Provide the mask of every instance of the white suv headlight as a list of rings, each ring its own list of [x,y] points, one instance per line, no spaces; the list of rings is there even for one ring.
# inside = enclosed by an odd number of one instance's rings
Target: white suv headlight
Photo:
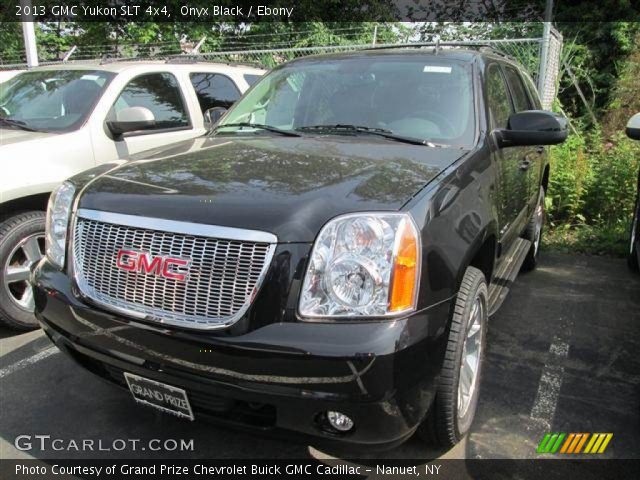
[[[300,316],[311,318],[346,317],[387,317],[415,310],[419,283],[421,246],[418,231],[410,215],[403,213],[360,213],[341,216],[329,221],[320,232],[315,242],[304,280],[299,305]]]
[[[46,254],[51,262],[60,268],[64,267],[68,225],[75,191],[75,187],[70,182],[63,182],[51,195],[48,205],[46,224]]]

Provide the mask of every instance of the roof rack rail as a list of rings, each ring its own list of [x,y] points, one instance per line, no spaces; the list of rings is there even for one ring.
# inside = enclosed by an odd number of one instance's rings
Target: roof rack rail
[[[442,47],[469,47],[474,48],[487,47],[491,47],[490,43],[484,42],[479,42],[453,41],[449,42],[438,41],[434,42],[421,42],[397,44],[393,44],[377,46],[372,46],[364,50],[376,50],[400,48],[410,48],[433,47],[441,48]]]
[[[204,63],[213,63],[231,66],[246,66],[263,69],[266,67],[256,62],[233,62],[225,60],[215,60],[215,54],[213,54],[214,58],[210,59],[206,56],[202,54],[184,54],[182,55],[169,56],[165,61],[166,64],[189,64],[201,62]]]
[[[489,45],[489,46],[480,48],[480,51],[487,51],[487,52],[507,59],[515,61],[515,58],[508,54]]]
[[[114,57],[106,55],[103,55],[100,59],[99,64],[102,65],[120,62],[132,61],[133,62],[138,61],[142,61],[146,60],[142,58],[130,57]]]
[[[191,64],[196,63],[199,61],[194,56],[190,55],[179,55],[177,56],[171,56],[167,58],[166,57],[165,63],[168,64]]]
[[[513,57],[497,49],[489,41],[438,41],[432,42],[420,42],[391,45],[373,46],[366,49],[367,50],[379,50],[401,48],[415,48],[434,47],[434,53],[437,55],[443,47],[455,47],[477,49],[484,52],[485,51],[514,61]]]

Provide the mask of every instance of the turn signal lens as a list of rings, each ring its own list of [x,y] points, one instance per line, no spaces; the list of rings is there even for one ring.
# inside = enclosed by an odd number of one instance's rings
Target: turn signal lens
[[[405,219],[400,225],[396,238],[395,255],[395,259],[393,267],[388,312],[401,312],[413,308],[415,303],[419,263],[418,262],[419,257],[417,232],[413,224]]]

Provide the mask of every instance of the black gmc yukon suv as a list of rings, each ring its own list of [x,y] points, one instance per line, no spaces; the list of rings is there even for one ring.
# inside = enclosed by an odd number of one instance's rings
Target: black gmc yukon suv
[[[51,196],[47,224],[47,257],[33,270],[38,320],[53,342],[88,370],[130,391],[137,401],[189,419],[209,418],[234,425],[299,435],[316,445],[382,447],[398,445],[416,431],[446,446],[456,444],[469,429],[477,406],[488,318],[499,307],[519,270],[536,266],[544,215],[544,197],[549,175],[546,145],[564,141],[567,124],[554,114],[542,111],[533,83],[517,64],[493,52],[418,48],[370,51],[299,59],[274,69],[218,120],[208,136],[140,156],[118,166],[90,171],[68,180]],[[144,134],[144,122],[118,125],[126,135]]]

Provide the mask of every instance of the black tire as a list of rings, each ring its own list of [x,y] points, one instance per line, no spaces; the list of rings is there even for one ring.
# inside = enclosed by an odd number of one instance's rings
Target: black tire
[[[535,269],[538,263],[544,228],[545,212],[545,190],[541,185],[535,211],[533,213],[529,221],[523,236],[526,239],[532,242],[531,247],[525,259],[521,268],[522,271],[531,271]]]
[[[630,244],[629,242],[630,248],[627,260],[628,265],[631,270],[635,272],[640,272],[640,256],[637,247],[640,236],[640,194],[639,192],[636,202],[636,207],[634,212],[634,216],[631,227]]]
[[[481,271],[469,266],[465,272],[453,310],[448,342],[434,402],[427,417],[418,430],[418,434],[425,440],[438,446],[450,448],[459,442],[469,430],[474,418],[477,406],[485,346],[488,315],[488,291],[485,276]],[[472,311],[477,300],[483,303],[480,318],[478,366],[468,403],[463,413],[459,416],[459,389],[463,350],[466,351],[465,340],[469,330]]]
[[[5,219],[0,225],[0,323],[13,329],[25,331],[38,328],[38,323],[33,313],[19,307],[16,303],[9,287],[5,282],[5,276],[10,256],[14,257],[14,249],[25,239],[40,234],[44,235],[45,225],[45,212],[39,211],[30,211],[13,215]]]

